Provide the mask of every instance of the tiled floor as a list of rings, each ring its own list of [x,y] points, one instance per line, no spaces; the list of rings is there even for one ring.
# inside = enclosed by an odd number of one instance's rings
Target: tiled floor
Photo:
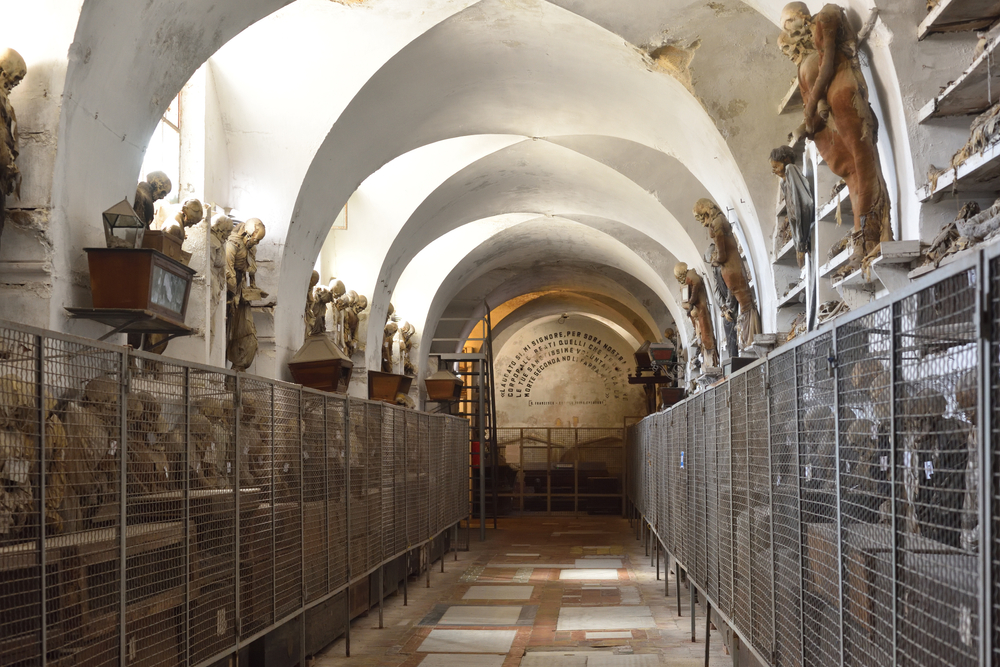
[[[626,521],[615,517],[555,518],[501,519],[498,530],[488,530],[486,543],[479,543],[477,529],[473,529],[472,551],[446,557],[444,575],[436,562],[431,570],[431,588],[426,588],[422,577],[409,583],[409,605],[404,607],[400,595],[385,600],[385,628],[380,630],[375,612],[352,623],[352,658],[344,657],[344,640],[340,639],[311,661],[312,667],[657,667],[699,667],[704,664],[704,617],[697,619],[698,642],[691,643],[686,589],[682,589],[684,618],[677,618],[673,577],[670,581],[671,598],[664,597],[664,586]],[[711,667],[729,666],[733,660],[724,653],[719,635],[714,634],[710,646]]]

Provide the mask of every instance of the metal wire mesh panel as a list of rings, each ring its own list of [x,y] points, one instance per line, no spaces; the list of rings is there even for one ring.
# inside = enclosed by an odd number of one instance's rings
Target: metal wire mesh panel
[[[429,523],[429,501],[430,487],[429,483],[430,451],[428,416],[420,414],[417,421],[418,427],[418,467],[419,471],[418,486],[418,523],[420,534],[420,540],[424,541],[430,538]]]
[[[234,469],[237,420],[236,379],[233,375],[192,369],[189,375],[189,434],[187,475],[189,492],[189,530],[194,536],[190,569],[193,587],[190,614],[189,656],[192,664],[215,655],[234,645],[236,633],[236,587],[239,580],[242,618],[253,620],[259,605],[266,604],[265,621],[269,618],[271,591],[269,549],[256,564],[261,568],[260,584],[267,590],[247,589],[248,574],[242,569],[237,580],[236,561],[236,532],[239,527],[243,556],[240,560],[244,567],[252,562],[246,556],[253,547],[255,530],[262,528],[270,545],[269,520],[257,524],[252,492],[240,503],[244,512],[237,523]],[[266,424],[270,423],[270,390],[261,404]],[[265,446],[263,456],[266,461],[270,450]],[[260,467],[251,466],[251,471],[262,472]]]
[[[9,356],[0,363],[0,435],[4,440],[2,503],[6,529],[0,538],[5,592],[0,618],[20,618],[11,635],[2,637],[3,655],[43,658],[39,634],[42,562],[44,555],[46,652],[50,655],[88,654],[96,665],[116,664],[120,654],[119,632],[121,620],[122,463],[128,457],[122,425],[129,402],[123,401],[123,354],[108,349],[62,340],[25,341],[10,340]],[[17,590],[27,576],[33,577],[30,596],[15,595],[15,605],[7,607],[6,590]],[[29,358],[42,353],[41,378]],[[43,523],[46,537],[44,553],[38,542]],[[164,535],[152,535],[162,546]],[[165,588],[171,583],[170,578],[160,583]]]
[[[350,573],[353,580],[365,571],[368,552],[368,508],[367,504],[368,498],[367,462],[369,445],[367,429],[366,402],[355,399],[349,399],[350,421],[350,471],[349,475],[350,497],[349,527],[350,535],[349,553],[350,563]]]
[[[444,516],[442,502],[444,498],[443,492],[446,488],[445,482],[444,451],[442,446],[441,423],[440,419],[436,417],[428,417],[428,422],[430,437],[429,455],[430,459],[429,472],[430,497],[432,512],[430,519],[431,534],[437,534],[443,526]]]
[[[733,576],[733,620],[740,632],[749,640],[751,636],[751,604],[752,572],[750,557],[750,535],[751,517],[749,501],[749,465],[747,447],[747,377],[745,373],[733,377],[729,383],[731,394],[731,461],[732,509],[734,529],[733,548],[734,559]]]
[[[674,546],[672,528],[670,517],[670,478],[667,472],[667,459],[670,449],[670,430],[666,420],[661,419],[656,422],[655,427],[651,424],[646,438],[647,446],[652,447],[658,452],[657,460],[659,466],[656,472],[656,483],[659,490],[660,505],[658,509],[660,520],[663,524],[660,529],[660,534],[663,538],[663,543],[667,550],[673,550]]]
[[[303,391],[302,401],[303,555],[305,594],[306,602],[313,601],[327,592],[330,588],[329,576],[330,566],[329,506],[327,500],[331,491],[329,475],[329,456],[326,450],[327,440],[326,400],[322,394]]]
[[[962,667],[978,663],[979,619],[978,521],[979,491],[977,480],[979,473],[978,444],[973,423],[978,397],[977,277],[975,269],[967,269],[894,304],[895,358],[895,447],[897,514],[897,665],[948,664]]]
[[[574,429],[576,437],[577,485],[578,510],[590,514],[620,514],[622,487],[624,472],[624,451],[623,430],[618,428],[605,429],[595,428]],[[662,523],[658,516],[654,525]]]
[[[240,468],[240,574],[241,634],[250,634],[259,631],[274,622],[275,570],[275,523],[279,518],[274,500],[275,474],[273,388],[271,384],[251,378],[240,378],[240,403],[239,440]],[[209,415],[214,404],[207,400],[204,405]],[[222,437],[217,427],[213,434]],[[207,450],[213,451],[210,442]]]
[[[419,488],[420,473],[419,460],[420,450],[418,440],[417,414],[409,411],[405,413],[406,496],[406,510],[408,546],[417,545],[420,541],[419,506],[420,499]]]
[[[840,663],[840,620],[839,563],[837,529],[836,467],[833,370],[829,360],[833,355],[832,336],[827,334],[808,341],[797,349],[798,403],[800,516],[803,545],[803,607],[805,664],[819,667]]]
[[[746,374],[747,389],[747,439],[748,451],[750,562],[751,569],[752,643],[763,655],[771,655],[773,648],[772,566],[773,560],[771,534],[770,477],[770,456],[768,424],[768,402],[760,399],[766,395],[766,365],[760,365],[748,370]]]
[[[704,405],[705,431],[704,441],[705,445],[704,469],[706,500],[705,511],[706,551],[706,574],[705,583],[707,595],[713,600],[718,601],[719,597],[719,539],[718,476],[716,402],[717,393],[714,388],[706,392]]]
[[[278,384],[274,389],[274,467],[275,485],[274,490],[275,512],[275,618],[279,619],[297,609],[302,603],[302,551],[303,545],[301,493],[302,489],[302,458],[300,389]]]
[[[31,472],[32,462],[38,460],[41,413],[38,398],[44,369],[39,364],[44,347],[35,335],[0,328],[0,442],[7,457],[17,463],[6,468],[0,493],[4,508],[0,536],[0,664],[41,665],[42,655],[42,605],[40,512],[33,499],[40,494],[39,474]],[[49,419],[62,425],[65,465],[78,472],[64,481],[66,507],[77,506],[78,521],[63,520],[62,531],[70,540],[86,531],[96,508],[106,500],[113,508],[119,485],[113,475],[118,455],[109,445],[120,441],[120,434],[113,431],[119,403],[111,388],[117,386],[116,374],[108,378],[108,397],[101,392],[108,422],[96,411],[95,395],[68,403],[61,417],[53,413]],[[121,355],[110,352],[93,360],[95,367],[85,374],[65,362],[53,361],[56,386],[84,386],[88,376],[95,378],[119,364]],[[60,601],[55,602],[57,621],[49,626],[57,629],[64,624],[79,625],[83,611]],[[110,598],[101,611],[117,623],[117,591],[109,590]],[[65,559],[56,552],[45,554],[53,564],[45,569],[56,576]],[[107,645],[100,658],[103,664],[117,659],[118,644]],[[104,554],[116,564],[117,553],[112,542]],[[87,636],[77,640],[76,645],[95,640]],[[103,487],[103,498],[90,498]],[[83,484],[90,478],[103,484]],[[88,486],[93,486],[95,493],[88,493]],[[57,587],[55,598],[62,598]],[[45,354],[57,351],[45,348]]]
[[[672,431],[671,436],[672,446],[667,459],[671,489],[671,521],[675,543],[674,548],[675,556],[687,565],[688,554],[687,543],[687,488],[685,472],[682,467],[687,438],[686,407],[671,411],[670,418]]]
[[[160,666],[181,664],[186,653],[186,563],[190,555],[184,527],[186,496],[190,493],[185,484],[186,374],[183,367],[161,361],[150,356],[140,360],[132,373],[126,404],[127,443],[126,558],[125,578],[126,608],[126,651],[130,661],[141,660],[143,664]]]
[[[992,453],[992,468],[989,472],[991,502],[987,505],[990,509],[991,515],[992,540],[990,559],[990,570],[992,577],[992,590],[991,597],[992,619],[991,625],[993,654],[991,664],[1000,664],[1000,538],[1000,474],[1000,255],[989,260],[989,301],[988,306],[989,328],[989,367],[988,372],[989,392],[982,402],[989,407],[987,433]]]
[[[368,439],[365,462],[367,484],[364,491],[367,497],[366,533],[368,550],[365,560],[365,570],[371,569],[380,563],[382,559],[383,512],[382,507],[383,488],[382,473],[383,456],[382,455],[384,414],[389,409],[383,403],[367,402],[366,407],[367,433]]]
[[[801,557],[798,476],[798,436],[796,420],[795,350],[770,359],[769,364],[770,436],[771,462],[773,570],[775,621],[774,663],[776,667],[801,667],[802,658]]]
[[[844,617],[843,638],[844,665],[874,667],[893,663],[893,542],[891,478],[891,312],[885,308],[837,328],[838,401],[840,476],[841,545]]]
[[[689,487],[691,509],[691,534],[693,538],[694,558],[694,572],[696,580],[703,588],[706,580],[707,534],[705,504],[706,500],[705,455],[705,421],[704,394],[699,394],[689,405],[689,418],[693,423],[693,438],[689,445],[691,454],[689,477],[693,482]]]
[[[347,527],[347,510],[346,506],[348,494],[346,471],[347,460],[346,453],[346,437],[347,399],[337,396],[329,396],[326,400],[326,421],[328,484],[327,505],[330,546],[329,562],[330,574],[330,592],[336,590],[347,583],[348,552],[347,547],[348,532]]]
[[[735,557],[733,539],[734,532],[733,511],[731,439],[731,399],[730,384],[726,383],[716,388],[716,452],[718,464],[719,504],[719,594],[718,603],[723,613],[732,618],[735,612],[733,606]]]
[[[406,498],[405,435],[406,426],[404,410],[400,409],[391,410],[393,425],[393,486],[394,492],[391,506],[395,517],[395,530],[390,551],[395,554],[405,552],[407,535],[406,516],[407,509]]]

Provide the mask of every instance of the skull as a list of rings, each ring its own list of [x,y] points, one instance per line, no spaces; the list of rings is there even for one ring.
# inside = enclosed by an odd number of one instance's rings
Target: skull
[[[212,234],[221,242],[228,238],[233,229],[233,223],[231,218],[224,214],[220,213],[212,216],[211,226]]]
[[[675,277],[679,283],[683,284],[686,280],[688,270],[688,266],[685,262],[680,262],[675,265],[674,272]]]
[[[336,299],[342,296],[346,293],[346,287],[342,281],[334,277],[329,284],[328,288],[332,295],[334,299]]]
[[[18,52],[9,48],[0,52],[0,83],[8,94],[19,84],[26,74],[26,65],[23,59]]]
[[[172,189],[172,183],[167,175],[161,171],[155,171],[147,174],[146,179],[152,189],[153,200],[157,201],[164,198]]]
[[[266,229],[264,224],[260,219],[254,218],[249,218],[244,224],[244,231],[246,235],[246,246],[249,249],[257,245],[264,237],[266,233]]]
[[[808,50],[814,49],[812,44],[811,23],[811,16],[807,6],[799,1],[787,4],[781,15],[780,22],[782,33],[778,41],[779,46],[784,54],[797,64]]]
[[[779,24],[783,31],[794,37],[806,30],[811,18],[811,14],[807,5],[803,2],[791,2],[786,5],[781,12]]]
[[[358,295],[354,308],[356,313],[360,313],[364,311],[368,306],[368,302],[367,298],[363,295]]]
[[[181,211],[181,221],[184,227],[189,227],[198,224],[204,217],[204,209],[201,202],[198,199],[190,198],[184,201]]]
[[[309,290],[311,290],[319,283],[320,275],[318,271],[314,270],[311,275],[309,283]]]
[[[695,218],[703,225],[707,227],[716,216],[721,214],[720,210],[714,202],[705,198],[697,200],[693,210]]]

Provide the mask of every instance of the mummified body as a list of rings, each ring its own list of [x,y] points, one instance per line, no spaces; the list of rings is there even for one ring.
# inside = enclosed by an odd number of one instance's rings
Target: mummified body
[[[694,214],[697,220],[707,228],[717,250],[712,258],[712,265],[720,268],[721,275],[729,291],[736,299],[739,304],[739,312],[737,320],[740,347],[744,349],[751,347],[756,334],[761,333],[760,319],[754,300],[754,296],[739,251],[738,244],[730,223],[715,203],[708,199],[699,199],[694,208]]]
[[[682,286],[686,286],[688,290],[687,297],[682,306],[687,311],[701,348],[705,363],[709,366],[718,366],[719,361],[712,317],[712,310],[705,282],[694,269],[688,269],[686,263],[681,262],[676,265],[674,271],[675,277]]]
[[[813,17],[803,2],[786,4],[781,17],[782,34],[778,41],[783,50],[798,66],[799,87],[805,104],[803,135],[813,140],[819,152],[833,172],[845,180],[849,189],[854,215],[854,252],[851,259],[852,266],[860,266],[864,260],[878,255],[882,241],[891,240],[890,203],[876,147],[878,124],[868,100],[868,91],[857,54],[857,36],[841,7],[828,3]]]

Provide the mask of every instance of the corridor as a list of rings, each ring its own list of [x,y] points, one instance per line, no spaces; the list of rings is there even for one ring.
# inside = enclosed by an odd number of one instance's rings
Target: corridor
[[[670,575],[668,598],[644,547],[627,521],[616,517],[535,517],[500,520],[498,531],[488,528],[486,542],[478,542],[478,529],[473,526],[471,551],[447,556],[443,575],[438,561],[431,568],[429,589],[424,579],[410,579],[408,607],[400,594],[385,600],[384,629],[379,630],[377,609],[351,624],[351,658],[346,657],[343,637],[312,661],[312,667],[356,666],[437,667],[472,665],[476,667],[698,667],[705,664],[704,607],[698,604],[697,642],[692,643],[687,588],[682,586],[682,617],[678,617],[674,577]],[[710,640],[710,665],[717,667],[733,664],[715,631]]]

